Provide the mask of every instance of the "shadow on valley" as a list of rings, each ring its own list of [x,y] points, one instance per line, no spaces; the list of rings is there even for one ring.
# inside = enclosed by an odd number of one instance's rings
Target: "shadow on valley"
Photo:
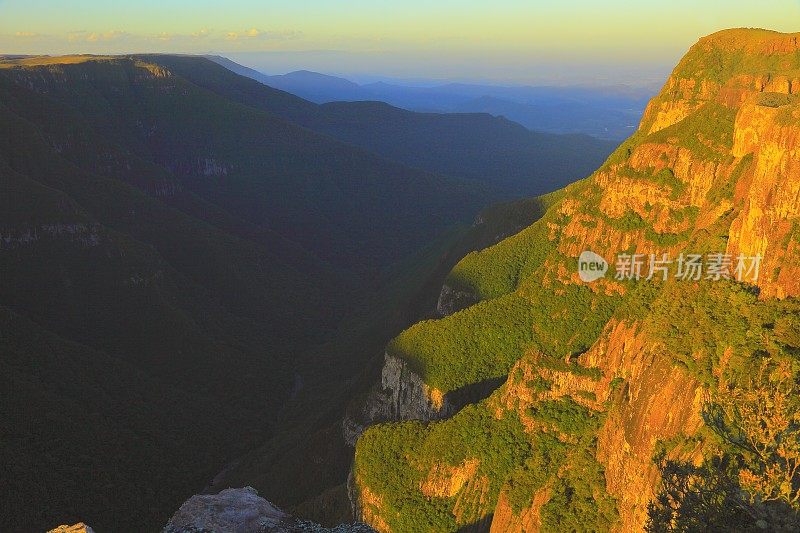
[[[472,524],[462,526],[458,529],[457,533],[487,533],[490,531],[493,518],[493,513],[486,516]]]
[[[375,358],[392,336],[433,309],[441,280],[463,254],[530,222],[529,203],[471,228],[475,215],[490,202],[554,188],[591,171],[614,146],[586,137],[539,136],[514,123],[484,115],[417,114],[381,105],[325,108],[243,77],[205,59],[185,56],[87,56],[0,59],[0,342],[5,354],[0,360],[0,434],[3,438],[0,515],[9,530],[47,529],[58,523],[85,521],[103,532],[160,528],[184,500],[214,480],[233,486],[254,485],[267,499],[288,507],[322,495],[344,483],[351,455],[342,442],[340,423],[347,401],[375,378]],[[485,140],[508,145],[500,158]],[[574,158],[572,142],[580,142],[582,158]],[[468,157],[449,152],[457,143]]]
[[[454,391],[447,393],[445,397],[450,404],[457,410],[466,405],[477,403],[487,398],[507,380],[507,375],[501,377],[485,379],[479,382],[466,385]]]

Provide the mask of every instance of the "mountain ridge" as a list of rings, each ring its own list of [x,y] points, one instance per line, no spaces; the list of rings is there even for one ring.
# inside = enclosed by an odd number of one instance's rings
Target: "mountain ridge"
[[[221,73],[214,81],[194,80],[224,95],[263,109],[312,130],[412,167],[487,184],[496,189],[497,199],[509,200],[522,194],[527,196],[547,193],[586,175],[610,153],[616,143],[611,141],[601,141],[585,135],[557,135],[530,131],[511,121],[486,114],[416,113],[378,102],[339,102],[317,105],[282,92],[280,99],[265,99],[261,95],[278,91],[262,84],[260,90],[255,86],[248,88],[247,94],[230,92]],[[193,75],[187,66],[173,63],[172,67],[191,79]],[[571,157],[576,151],[582,155],[578,158]]]
[[[360,85],[344,78],[307,71],[297,71],[281,75],[267,75],[250,68],[239,65],[226,58],[211,58],[233,71],[275,88],[280,89],[320,104],[342,101],[382,101],[410,111],[430,113],[489,113],[494,116],[504,116],[535,131],[557,134],[580,133],[589,134],[601,139],[621,141],[631,133],[652,90],[648,88],[635,88],[624,86],[569,86],[565,87],[551,86],[532,87],[520,86],[486,86],[455,83],[425,87],[407,86],[381,82]],[[494,105],[487,107],[485,99],[489,99]]]

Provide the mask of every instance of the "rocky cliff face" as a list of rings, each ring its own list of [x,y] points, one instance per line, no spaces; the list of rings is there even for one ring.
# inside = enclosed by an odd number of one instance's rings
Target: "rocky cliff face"
[[[722,253],[732,262],[728,274],[738,282],[719,288],[723,303],[737,301],[740,286],[763,303],[800,297],[800,36],[757,30],[729,30],[701,39],[676,67],[660,94],[650,102],[638,131],[592,177],[579,184],[528,230],[546,236],[543,240],[516,238],[512,244],[535,243],[543,249],[521,251],[504,242],[458,270],[460,284],[494,288],[501,285],[492,277],[499,268],[514,280],[514,293],[528,299],[532,307],[556,311],[533,319],[534,343],[521,353],[504,386],[476,407],[492,414],[483,424],[519,419],[524,432],[508,445],[533,452],[509,471],[488,473],[480,467],[503,451],[437,441],[437,435],[472,431],[461,413],[446,421],[410,430],[408,426],[376,432],[362,450],[365,455],[352,479],[354,499],[363,503],[360,516],[381,531],[409,531],[402,518],[410,501],[430,515],[438,513],[453,522],[445,530],[481,525],[494,532],[554,530],[554,523],[574,530],[580,513],[594,512],[590,519],[598,530],[641,531],[648,517],[646,508],[658,491],[660,473],[652,459],[659,450],[672,459],[699,464],[708,451],[702,414],[731,357],[749,358],[757,352],[734,341],[739,326],[718,316],[709,321],[722,337],[709,354],[709,339],[684,339],[691,347],[672,343],[695,324],[676,313],[676,301],[701,290],[698,284],[677,293],[658,292],[679,282],[670,278],[648,290],[610,275],[591,284],[582,282],[574,265],[584,249],[600,254],[614,268],[617,254],[664,255]],[[558,351],[570,341],[555,342],[546,335],[572,314],[599,314],[606,305],[615,309],[583,349]],[[410,451],[392,456],[393,465],[412,480],[401,486],[379,477],[373,455],[384,453],[392,439],[406,439],[427,454],[424,459]],[[397,412],[431,413],[432,391],[416,376],[410,403],[401,399]],[[551,468],[536,455],[553,436],[562,451],[554,457],[568,457],[570,462]],[[761,257],[758,272],[734,272],[738,257]],[[457,308],[457,295],[445,288],[439,303],[443,315]],[[582,316],[565,336],[578,336],[591,321]],[[748,310],[732,305],[728,312],[741,320]],[[702,301],[686,311],[700,320]],[[570,509],[582,489],[586,503]],[[403,362],[393,362],[393,375],[402,375]],[[492,475],[504,477],[495,493]],[[662,304],[652,308],[655,293],[661,294]],[[463,357],[474,356],[466,342]],[[434,441],[442,450],[431,453]]]
[[[546,400],[568,398],[606,416],[597,433],[596,457],[605,470],[606,489],[616,500],[620,521],[614,526],[617,531],[640,531],[647,518],[647,504],[654,499],[659,473],[652,459],[659,444],[676,438],[693,436],[702,425],[701,410],[708,397],[707,391],[687,372],[675,367],[672,359],[654,339],[648,338],[638,324],[611,321],[597,344],[579,358],[580,367],[600,369],[599,375],[589,377],[562,370],[554,370],[538,366],[536,358],[527,357],[520,361],[512,372],[515,378],[507,382],[497,402],[499,411],[515,409],[524,420],[530,407]],[[502,493],[494,512],[492,531],[538,531],[541,526],[538,519],[540,508],[549,500],[545,490],[533,496],[530,506],[520,511],[513,511]],[[699,448],[675,450],[673,457],[688,460],[699,458]],[[528,385],[541,379],[552,384],[545,394]]]
[[[404,420],[416,420],[427,421],[441,419],[451,415],[457,407],[437,389],[429,387],[419,375],[411,370],[408,362],[387,353],[384,357],[380,384],[373,387],[365,401],[352,408],[343,421],[343,434],[348,444],[354,446],[358,438],[368,426],[381,422]]]
[[[444,284],[441,290],[437,303],[436,311],[442,317],[450,315],[477,302],[477,300],[473,294],[453,288],[446,284]]]
[[[431,420],[445,417],[452,413],[454,407],[451,403],[438,389],[429,387],[419,375],[412,370],[407,362],[398,357],[386,354],[381,379],[381,387],[388,395],[388,414],[390,419],[400,420],[402,419]]]

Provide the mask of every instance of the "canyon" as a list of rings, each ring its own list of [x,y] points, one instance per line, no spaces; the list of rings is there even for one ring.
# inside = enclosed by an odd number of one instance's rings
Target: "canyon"
[[[451,532],[647,531],[708,529],[800,530],[800,123],[800,34],[733,28],[701,38],[685,55],[645,110],[637,131],[606,158],[611,144],[582,136],[537,135],[510,121],[484,114],[415,113],[372,102],[317,105],[243,77],[204,57],[169,55],[0,57],[0,346],[0,432],[3,438],[0,517],[12,531],[85,521],[51,530],[58,533],[165,529],[165,533],[212,531]],[[585,251],[609,265],[590,281],[579,276],[579,258]],[[627,268],[625,258],[645,260],[641,276]],[[702,261],[695,277],[686,272],[691,257]]]

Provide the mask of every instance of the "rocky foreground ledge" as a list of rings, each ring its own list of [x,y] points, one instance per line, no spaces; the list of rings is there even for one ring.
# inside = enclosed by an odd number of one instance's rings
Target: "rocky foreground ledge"
[[[182,505],[165,526],[163,533],[299,533],[303,532],[320,533],[374,533],[373,529],[363,524],[344,524],[331,528],[325,528],[316,523],[295,518],[279,509],[263,498],[251,486],[237,489],[226,489],[217,494],[193,496]],[[47,533],[95,533],[90,527],[81,523],[73,526],[60,526]]]

